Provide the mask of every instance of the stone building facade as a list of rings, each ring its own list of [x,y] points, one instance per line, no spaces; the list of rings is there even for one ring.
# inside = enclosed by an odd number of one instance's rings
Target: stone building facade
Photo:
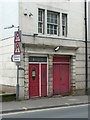
[[[85,24],[84,17],[85,13],[84,12],[84,1],[82,2],[75,2],[67,1],[55,2],[54,0],[45,2],[39,1],[34,2],[32,1],[22,1],[22,0],[18,3],[19,5],[19,23],[20,29],[22,32],[22,45],[21,62],[21,66],[24,70],[19,70],[19,95],[20,99],[28,99],[35,96],[35,97],[59,95],[67,95],[67,94],[71,95],[80,94],[84,94],[85,92],[85,27],[84,22]],[[88,42],[88,52],[90,49],[90,42]],[[90,72],[88,73],[89,77],[90,79]],[[89,69],[90,67],[87,69],[90,71]]]

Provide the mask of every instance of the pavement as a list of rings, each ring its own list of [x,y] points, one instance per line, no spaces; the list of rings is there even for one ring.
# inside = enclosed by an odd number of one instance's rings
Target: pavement
[[[65,97],[57,96],[52,97],[48,98],[50,97],[32,98],[28,100],[18,101],[4,102],[0,102],[0,107],[1,105],[0,110],[0,114],[12,112],[26,111],[30,110],[43,109],[49,108],[60,107],[73,105],[88,104],[88,96],[86,95],[82,95],[84,96],[63,96]]]

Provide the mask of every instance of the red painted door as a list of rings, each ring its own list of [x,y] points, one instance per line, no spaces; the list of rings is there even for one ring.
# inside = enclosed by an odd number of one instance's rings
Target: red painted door
[[[46,64],[42,64],[41,67],[41,96],[47,96],[47,65]]]
[[[30,64],[29,67],[29,96],[39,96],[39,65],[37,64]]]
[[[56,63],[53,64],[53,94],[55,95],[60,94],[64,95],[70,92],[70,73],[69,64],[70,58],[68,57],[54,57],[54,60],[52,60]],[[62,63],[57,63],[60,62]]]
[[[60,70],[59,71],[60,68],[58,64],[54,64],[53,69],[53,94],[55,95],[60,94],[60,72],[59,74]]]
[[[70,85],[69,76],[69,64],[63,64],[58,66],[60,66],[60,84],[61,82],[60,87],[60,93],[63,95],[67,94],[68,93],[69,93],[70,88],[69,83]]]

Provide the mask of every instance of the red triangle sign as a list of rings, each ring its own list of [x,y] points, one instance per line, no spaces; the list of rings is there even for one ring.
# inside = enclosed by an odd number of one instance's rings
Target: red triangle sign
[[[14,52],[14,54],[20,54],[21,52],[19,44],[17,42]]]
[[[15,35],[14,43],[15,42],[21,42],[20,32],[16,32]]]

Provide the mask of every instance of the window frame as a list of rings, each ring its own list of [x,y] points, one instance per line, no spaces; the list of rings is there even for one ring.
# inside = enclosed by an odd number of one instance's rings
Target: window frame
[[[47,33],[48,35],[59,35],[59,21],[61,20],[59,18],[60,18],[60,14],[57,12],[47,10]],[[57,22],[55,23],[55,19],[56,19]],[[50,21],[48,22],[48,20]],[[56,15],[56,18],[55,18]],[[55,29],[56,26],[56,29]],[[50,16],[48,17],[48,16]],[[54,16],[52,17],[52,16]],[[51,17],[49,18],[49,17]],[[51,27],[53,27],[51,28]],[[49,26],[49,27],[48,27]],[[56,32],[56,33],[55,33]]]
[[[66,11],[64,14],[64,12],[48,10],[49,9],[38,8],[38,26],[37,24],[38,28],[37,31],[38,29],[38,34],[44,35],[57,36],[63,37],[67,37],[68,29],[68,14]]]
[[[66,13],[62,13],[62,36],[67,37],[67,26],[68,14]],[[64,25],[63,23],[64,21]]]
[[[45,32],[45,10],[40,8],[38,8],[38,32],[40,34],[44,34]],[[39,20],[39,15],[41,18],[41,21],[39,21]],[[39,28],[39,24],[41,24],[41,27],[40,27]],[[40,16],[39,12],[41,12],[41,16]],[[39,30],[41,28],[41,32]]]

